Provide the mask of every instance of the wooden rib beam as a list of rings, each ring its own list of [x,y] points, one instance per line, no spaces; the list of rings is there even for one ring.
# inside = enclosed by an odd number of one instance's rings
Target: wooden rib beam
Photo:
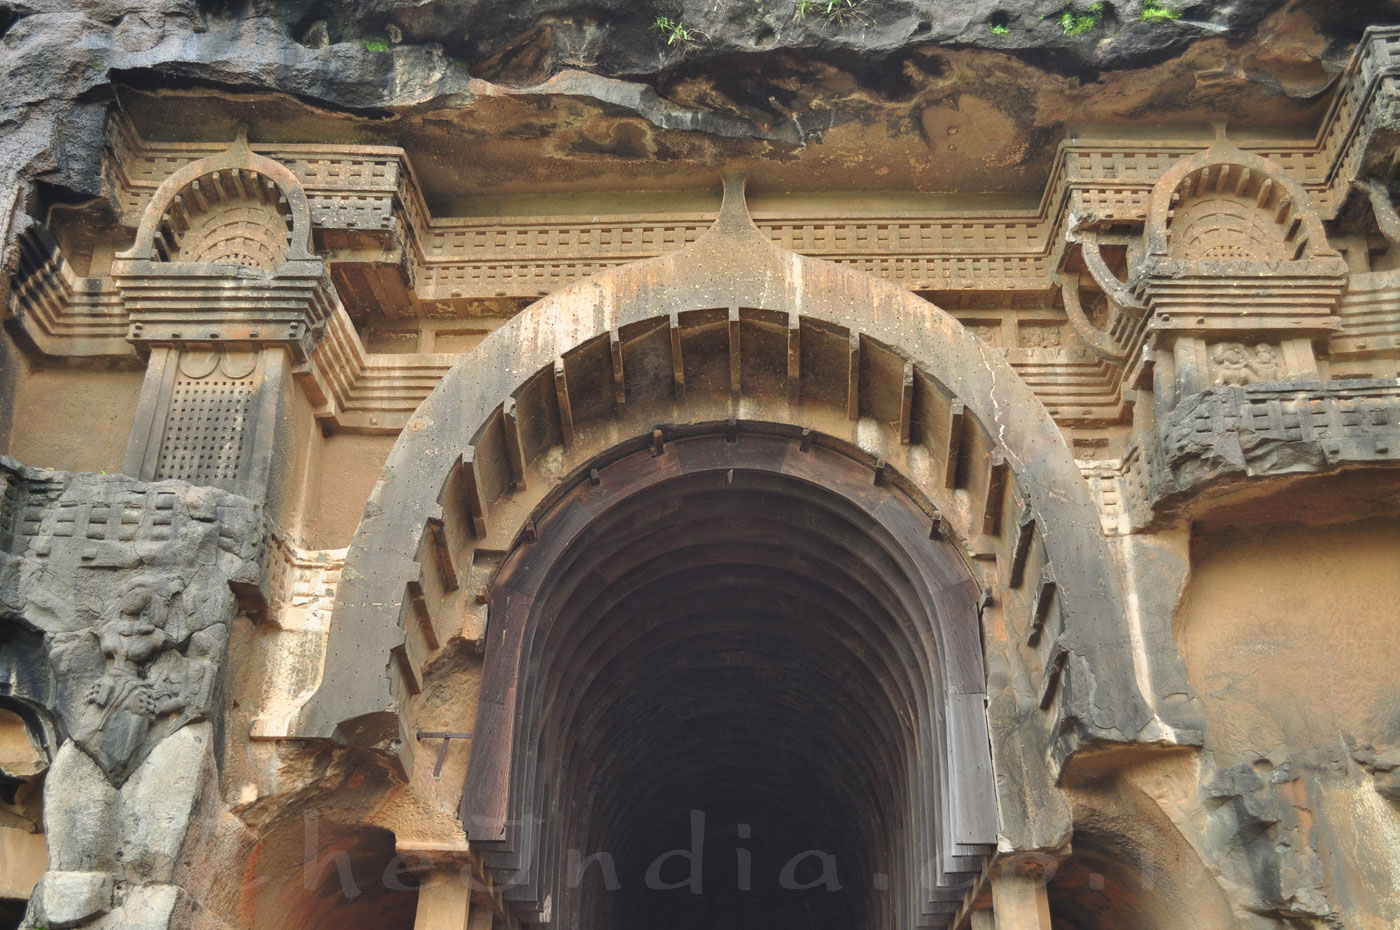
[[[796,313],[790,313],[788,317],[787,338],[787,390],[788,402],[791,407],[799,404],[801,395],[801,356],[800,333],[800,316]]]
[[[554,381],[559,414],[562,443],[567,448],[573,444],[574,438],[574,423],[564,361],[562,357],[557,357],[554,363]]]
[[[986,535],[996,535],[999,530],[1003,497],[1010,469],[1004,455],[999,452],[993,452],[989,458],[986,485],[983,499],[982,532]]]
[[[859,395],[860,381],[860,333],[851,330],[848,347],[848,374],[847,415],[849,420],[858,420],[860,413],[860,399]]]
[[[615,403],[619,406],[626,405],[626,390],[622,348],[618,331],[613,328],[608,334],[612,363],[612,371]]]
[[[966,420],[965,406],[961,401],[951,400],[949,408],[949,414],[945,444],[943,455],[945,469],[944,486],[951,489],[957,487],[958,474],[958,466]]]
[[[410,695],[417,695],[421,693],[422,685],[418,672],[408,654],[406,645],[401,644],[392,648],[391,653],[399,670],[403,681]]]
[[[507,398],[503,405],[503,422],[506,444],[506,448],[514,486],[517,491],[526,489],[527,484],[523,438],[519,420],[519,414],[516,398]]]
[[[683,351],[681,332],[678,313],[672,312],[669,316],[669,331],[672,356],[672,366],[674,386],[674,393],[677,400],[684,400],[686,391]]]
[[[1048,710],[1053,702],[1061,677],[1069,655],[1068,650],[1063,643],[1057,640],[1052,649],[1042,682],[1039,705],[1041,710]]]
[[[741,323],[738,307],[730,307],[728,314],[729,356],[730,388],[732,394],[737,395],[741,393],[742,368],[741,363]]]
[[[912,425],[912,417],[915,383],[914,366],[912,361],[907,361],[904,367],[902,382],[902,389],[899,428],[900,442],[904,445],[910,444]]]
[[[438,649],[440,644],[432,617],[421,584],[417,579],[407,582],[407,602],[412,611],[418,627],[430,649]]]

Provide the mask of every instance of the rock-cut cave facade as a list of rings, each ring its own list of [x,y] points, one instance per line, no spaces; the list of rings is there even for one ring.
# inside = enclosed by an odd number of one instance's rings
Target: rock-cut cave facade
[[[0,0],[0,930],[1384,930],[1400,923],[1400,30],[1394,3],[1012,0],[666,0],[628,2]]]

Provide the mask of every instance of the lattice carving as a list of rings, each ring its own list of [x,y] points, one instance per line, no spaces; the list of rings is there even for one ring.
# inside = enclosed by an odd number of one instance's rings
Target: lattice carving
[[[156,478],[185,480],[195,484],[224,484],[236,481],[244,464],[251,431],[247,427],[255,392],[255,381],[250,376],[256,368],[256,357],[250,353],[208,353],[184,353],[173,388],[169,410],[156,467]]]

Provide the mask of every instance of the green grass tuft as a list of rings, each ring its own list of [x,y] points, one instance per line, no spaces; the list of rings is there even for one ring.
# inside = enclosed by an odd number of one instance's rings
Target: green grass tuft
[[[799,19],[806,19],[813,15],[818,15],[833,24],[842,25],[852,20],[871,20],[861,9],[866,0],[796,0],[794,18]]]
[[[990,24],[989,26],[991,33],[998,35],[1006,35],[1011,32],[1010,27],[1006,25]]]
[[[1080,14],[1067,7],[1061,13],[1057,21],[1065,35],[1074,36],[1086,34],[1097,28],[1101,24],[1103,16],[1103,3],[1095,2],[1090,6],[1088,14]]]
[[[1158,3],[1153,0],[1143,0],[1140,12],[1140,20],[1148,22],[1174,21],[1180,18],[1181,13]]]
[[[668,46],[674,46],[679,45],[687,47],[695,45],[700,34],[686,25],[683,21],[659,14],[654,21],[653,28],[660,32],[665,39]]]
[[[381,38],[365,39],[362,46],[368,51],[375,52],[388,52],[390,47],[386,40]]]

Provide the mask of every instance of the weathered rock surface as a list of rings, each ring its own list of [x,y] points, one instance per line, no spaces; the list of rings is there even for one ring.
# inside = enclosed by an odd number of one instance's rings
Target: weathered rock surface
[[[0,465],[0,620],[10,641],[0,656],[0,696],[36,710],[48,726],[69,737],[53,754],[44,789],[44,822],[48,838],[49,870],[31,904],[28,926],[168,926],[178,897],[179,864],[196,809],[215,780],[215,741],[222,728],[229,633],[242,595],[254,598],[262,579],[262,508],[243,497],[179,482],[142,482],[126,477],[28,469],[5,457]]]
[[[1069,119],[1157,120],[1193,110],[1276,123],[1307,116],[1307,101],[1326,87],[1365,24],[1395,15],[1395,3],[1328,5],[1311,0],[1168,3],[1179,19],[1144,19],[1140,0],[1104,3],[1098,15],[1078,0],[1004,0],[998,3],[865,0],[840,20],[815,10],[803,17],[790,0],[665,0],[652,4],[457,0],[266,3],[108,0],[4,0],[0,13],[0,237],[7,241],[47,202],[96,198],[102,193],[100,124],[117,84],[233,88],[363,114],[367,142],[417,133],[434,142],[427,122],[449,122],[459,138],[527,138],[553,158],[578,161],[604,180],[621,166],[757,157],[798,166],[774,183],[846,188],[995,189],[1020,176],[1035,180]],[[256,137],[307,125],[304,113],[272,113],[245,113]],[[167,107],[146,130],[181,132],[181,115]],[[1084,33],[1069,34],[1059,19],[1065,12],[1090,18]],[[901,168],[911,160],[951,161],[950,168]],[[887,141],[886,162],[867,157],[873,144]],[[685,173],[669,183],[659,173],[655,187],[695,182]],[[523,183],[550,177],[525,164]],[[486,163],[480,188],[500,182]],[[659,16],[683,27],[657,28]],[[30,180],[44,184],[37,201]]]

